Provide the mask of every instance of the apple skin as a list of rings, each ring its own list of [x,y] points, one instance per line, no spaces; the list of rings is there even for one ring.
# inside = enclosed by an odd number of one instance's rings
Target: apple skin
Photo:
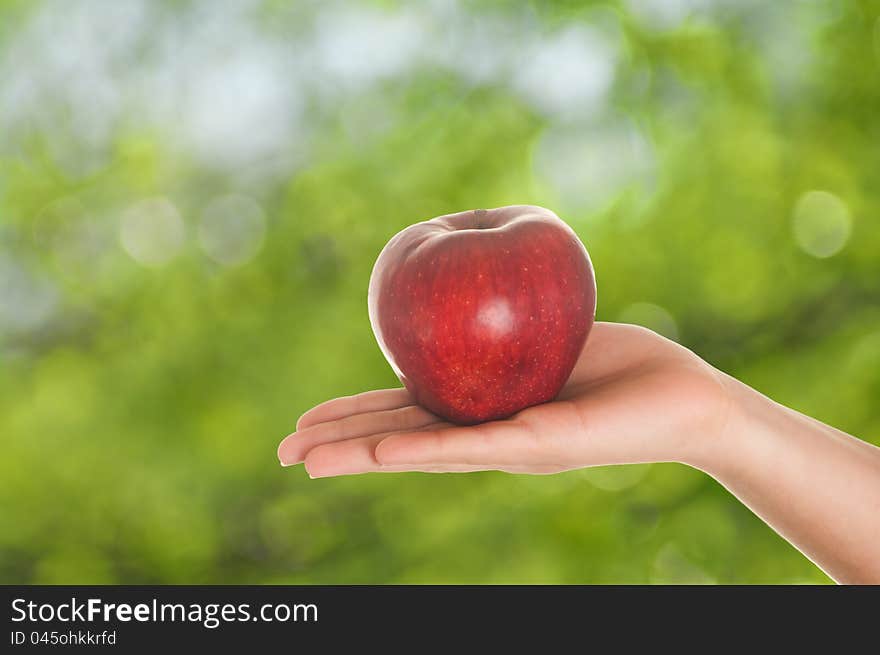
[[[407,227],[392,238],[379,255],[371,275],[368,296],[370,322],[380,348],[400,380],[420,405],[455,424],[471,424],[508,417],[527,407],[552,400],[565,384],[584,346],[595,317],[596,289],[594,270],[587,251],[572,229],[548,209],[535,206],[519,205],[445,215]]]

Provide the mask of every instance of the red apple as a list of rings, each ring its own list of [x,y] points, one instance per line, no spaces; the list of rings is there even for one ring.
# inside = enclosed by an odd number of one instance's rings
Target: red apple
[[[456,423],[469,424],[507,417],[526,407],[552,400],[565,384],[581,352],[594,321],[596,302],[595,274],[586,249],[571,228],[550,211],[541,207],[522,205],[485,210],[480,209],[441,216],[409,227],[395,235],[381,252],[372,271],[368,297],[370,322],[380,347],[397,375],[418,403],[434,413]]]

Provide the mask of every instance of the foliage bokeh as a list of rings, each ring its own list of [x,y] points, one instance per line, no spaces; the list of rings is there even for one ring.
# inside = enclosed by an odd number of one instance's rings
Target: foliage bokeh
[[[417,220],[468,208],[530,203],[552,207],[576,229],[591,252],[599,281],[599,319],[639,322],[677,339],[713,363],[778,400],[877,444],[880,437],[880,3],[872,1],[625,0],[604,2],[279,2],[272,0],[83,3],[0,1],[0,572],[3,583],[757,583],[828,582],[823,574],[705,475],[676,464],[610,467],[551,476],[393,474],[310,481],[302,468],[280,469],[274,450],[301,412],[325,398],[398,383],[375,345],[366,314],[366,285],[374,258],[392,233]]]

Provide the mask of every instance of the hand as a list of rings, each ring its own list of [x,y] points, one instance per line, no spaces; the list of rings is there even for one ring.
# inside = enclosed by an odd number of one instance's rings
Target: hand
[[[724,429],[730,403],[726,377],[687,349],[644,328],[626,324],[596,323],[576,367],[556,400],[524,410],[507,419],[466,427],[452,425],[416,405],[404,389],[381,390],[330,400],[306,412],[297,423],[297,431],[282,440],[277,453],[284,466],[303,462],[311,477],[321,477],[383,471],[463,472],[492,469],[516,473],[552,473],[595,465],[664,461],[701,462]]]
[[[302,415],[297,432],[283,439],[277,453],[284,466],[303,462],[312,478],[385,471],[459,472],[492,469],[518,473],[551,473],[595,465],[666,461],[685,462],[710,474],[773,528],[839,582],[880,584],[880,449],[779,404],[717,370],[686,349],[644,328],[623,324],[597,323],[567,384],[555,401],[526,409],[507,419],[465,427],[451,425],[416,405],[404,389],[373,391],[325,402]]]

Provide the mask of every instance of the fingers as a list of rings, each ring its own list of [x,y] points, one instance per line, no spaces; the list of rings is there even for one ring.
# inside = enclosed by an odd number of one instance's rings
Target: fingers
[[[290,455],[290,463],[303,460],[310,476],[314,478],[377,472],[465,472],[497,470],[513,473],[554,473],[571,468],[560,460],[555,439],[540,435],[533,428],[533,419],[524,413],[518,418],[465,427],[456,426],[439,420],[420,428],[315,442],[315,435],[329,434],[332,426],[345,420],[321,424],[300,433],[306,437],[300,441],[300,435],[294,435],[285,441],[296,444],[282,455]],[[544,410],[539,418],[544,427],[558,430],[564,427]],[[374,416],[389,412],[377,412],[370,415],[351,416],[351,421],[374,420]],[[401,414],[408,409],[391,411]]]
[[[451,427],[426,431],[415,431],[390,435],[377,444],[375,455],[378,462],[387,466],[417,466],[426,465],[443,467],[453,465],[474,466],[486,469],[541,468],[549,466],[558,466],[551,441],[543,438],[525,422],[513,419],[465,427]]]
[[[281,464],[287,466],[300,463],[310,450],[320,445],[374,435],[406,430],[423,429],[441,422],[440,418],[415,404],[399,408],[347,415],[335,420],[324,421],[301,429],[285,438],[278,447],[278,456]]]
[[[465,472],[487,470],[499,470],[514,473],[553,473],[571,468],[567,456],[573,437],[572,404],[564,401],[533,407],[509,419],[472,426],[455,426],[415,405],[361,413],[344,414],[365,407],[387,406],[390,402],[408,402],[410,397],[401,395],[399,390],[390,390],[396,393],[378,392],[333,401],[313,410],[304,419],[317,420],[333,416],[342,417],[310,424],[284,439],[278,449],[279,458],[284,466],[303,462],[312,478],[375,472],[421,471],[426,472]]]
[[[376,445],[384,438],[384,433],[340,442],[321,445],[310,450],[305,456],[305,467],[311,478],[362,473],[378,470],[379,466],[374,455]]]
[[[565,469],[556,466],[516,465],[497,467],[480,464],[467,464],[455,463],[443,464],[431,463],[392,465],[382,464],[376,457],[376,448],[392,435],[380,434],[321,445],[314,448],[307,453],[304,460],[306,469],[311,478],[320,478],[378,472],[391,473],[396,472],[457,473],[483,471],[495,469],[511,473],[555,473]]]
[[[363,413],[396,409],[413,404],[413,400],[405,388],[370,391],[354,395],[329,400],[318,405],[304,413],[297,422],[296,429],[299,431],[319,423],[337,420],[350,415]]]
[[[400,472],[405,471],[444,472],[448,471],[465,472],[480,470],[478,466],[459,465],[444,467],[439,467],[427,465],[422,467],[385,467],[375,459],[376,446],[389,436],[388,434],[379,434],[320,445],[310,450],[304,458],[305,467],[311,478],[317,478],[375,472]]]

